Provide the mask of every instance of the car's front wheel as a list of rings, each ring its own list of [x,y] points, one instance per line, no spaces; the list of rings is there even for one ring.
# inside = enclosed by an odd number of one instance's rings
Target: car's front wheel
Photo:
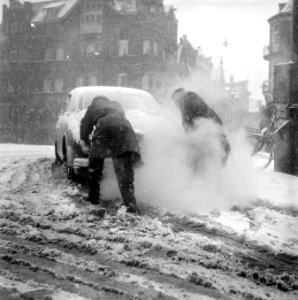
[[[55,162],[61,164],[63,163],[63,161],[60,157],[58,153],[57,141],[55,141]]]

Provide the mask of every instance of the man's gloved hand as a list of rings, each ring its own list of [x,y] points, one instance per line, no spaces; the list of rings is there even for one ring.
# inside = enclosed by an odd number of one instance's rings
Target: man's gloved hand
[[[79,144],[81,147],[82,152],[85,154],[89,154],[90,152],[90,148],[84,141],[80,140],[79,143]]]

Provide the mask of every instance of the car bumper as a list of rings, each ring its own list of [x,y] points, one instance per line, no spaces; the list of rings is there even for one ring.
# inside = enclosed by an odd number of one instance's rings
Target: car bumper
[[[83,168],[87,168],[89,164],[89,159],[87,158],[75,158],[73,162],[73,168],[76,169]]]

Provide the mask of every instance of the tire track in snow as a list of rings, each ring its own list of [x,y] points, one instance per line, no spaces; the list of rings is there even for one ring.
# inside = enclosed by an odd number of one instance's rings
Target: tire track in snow
[[[1,199],[9,199],[1,203],[0,226],[1,237],[0,248],[2,269],[10,269],[28,283],[32,280],[41,285],[51,282],[52,295],[61,287],[63,292],[76,294],[80,292],[79,296],[94,299],[100,294],[103,299],[128,299],[133,296],[142,299],[153,299],[157,297],[184,299],[193,299],[198,296],[202,299],[249,299],[267,299],[270,293],[270,299],[294,299],[298,296],[295,284],[297,277],[296,269],[290,270],[285,261],[283,266],[276,260],[272,260],[271,269],[262,271],[262,261],[266,258],[269,262],[272,257],[261,249],[255,253],[249,250],[247,244],[243,243],[234,236],[228,236],[221,227],[216,231],[209,231],[203,220],[194,221],[186,216],[182,227],[177,214],[170,218],[160,214],[158,210],[152,212],[148,209],[148,215],[141,217],[126,215],[108,216],[103,219],[89,218],[92,207],[82,201],[77,186],[64,180],[52,178],[51,171],[51,159],[38,159],[33,161],[27,160],[20,163],[9,162],[9,167],[0,173],[0,179],[6,177],[11,168],[17,179],[19,174],[25,174],[14,188],[8,185],[1,189]],[[98,282],[109,282],[105,286]],[[282,289],[289,289],[286,294]]]

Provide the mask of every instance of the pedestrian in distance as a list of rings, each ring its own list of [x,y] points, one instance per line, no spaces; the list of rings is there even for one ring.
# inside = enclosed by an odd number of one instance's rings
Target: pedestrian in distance
[[[203,118],[213,120],[217,125],[221,127],[221,132],[219,136],[220,142],[223,148],[224,154],[222,161],[222,166],[226,165],[231,149],[230,145],[226,136],[223,129],[223,123],[219,116],[211,109],[199,95],[191,91],[187,91],[183,88],[177,88],[173,93],[171,97],[174,102],[179,109],[181,113],[182,121],[183,126],[186,132],[190,131],[194,131],[197,127],[197,122]]]
[[[85,115],[81,121],[80,133],[80,137],[83,142],[82,147],[89,146],[90,148],[88,174],[88,178],[89,194],[87,200],[93,204],[100,204],[102,197],[100,191],[100,186],[105,158],[111,157],[113,161],[113,165],[118,182],[119,187],[124,204],[127,206],[127,212],[132,213],[141,213],[136,203],[136,199],[134,193],[134,166],[141,161],[141,156],[138,142],[134,131],[130,123],[126,118],[122,107],[117,101],[111,101],[105,97],[100,96],[94,98],[91,104],[88,108]],[[89,138],[94,128],[91,144]]]

